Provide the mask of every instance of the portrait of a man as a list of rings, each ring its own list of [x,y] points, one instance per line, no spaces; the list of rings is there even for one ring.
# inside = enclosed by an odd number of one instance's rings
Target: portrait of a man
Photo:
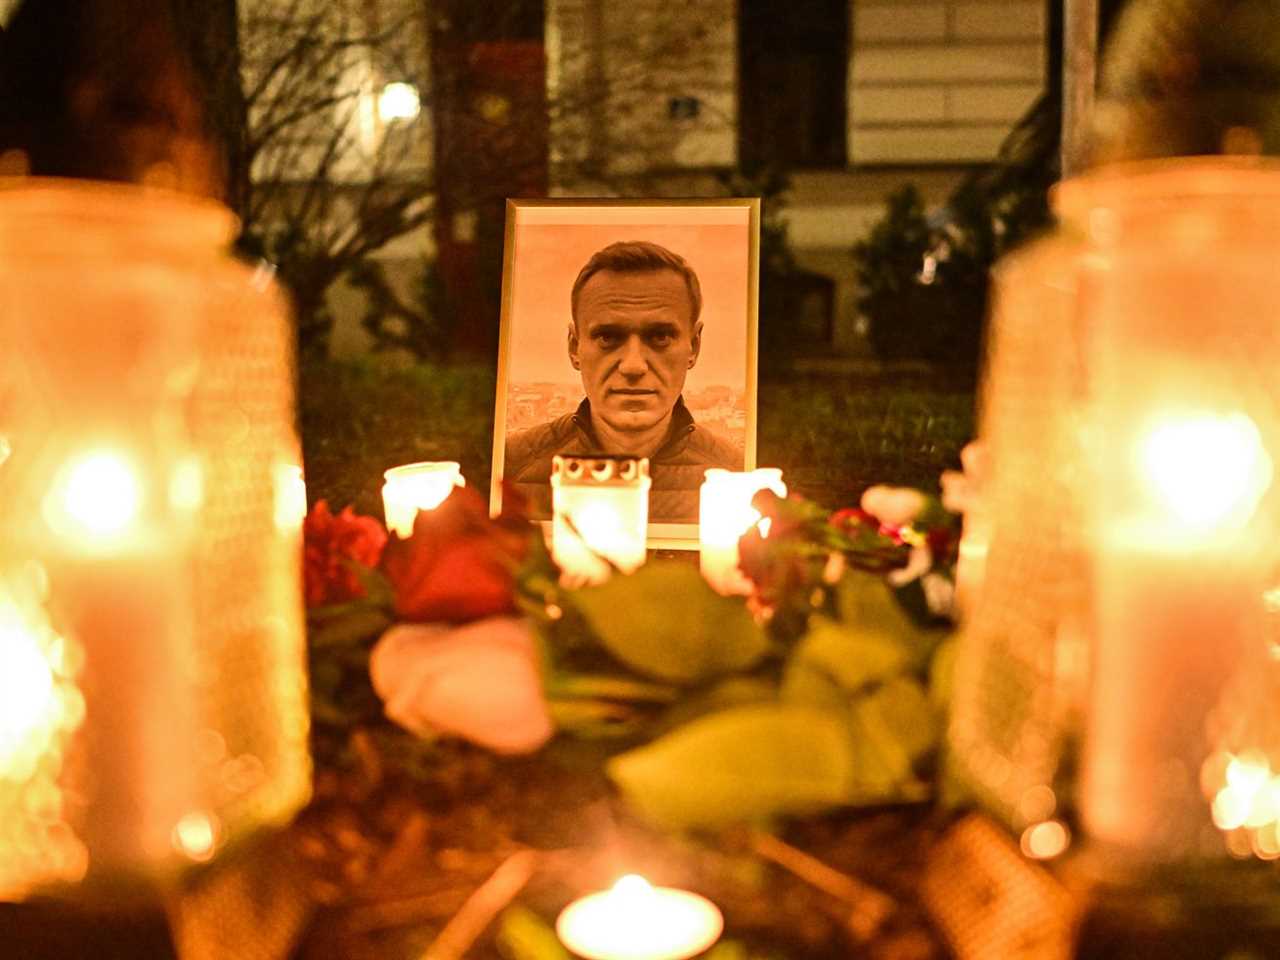
[[[550,519],[552,466],[555,455],[605,455],[648,458],[650,466],[650,538],[696,541],[700,490],[707,468],[738,470],[754,465],[754,285],[758,205],[751,200],[643,202],[565,201],[510,201],[494,455],[494,505],[500,501],[502,486],[523,493],[536,519]]]
[[[698,492],[706,468],[742,469],[744,451],[695,420],[681,396],[688,372],[696,366],[702,346],[702,296],[698,276],[679,254],[647,241],[618,241],[597,252],[580,271],[570,294],[567,353],[571,366],[580,373],[585,397],[574,411],[507,438],[504,477],[538,503],[546,498],[554,455],[599,453],[650,458],[650,516],[654,521],[694,522],[698,512]]]

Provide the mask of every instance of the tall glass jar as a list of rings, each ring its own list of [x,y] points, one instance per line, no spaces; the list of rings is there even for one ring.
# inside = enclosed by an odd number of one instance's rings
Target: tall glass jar
[[[989,455],[982,538],[987,549],[985,579],[963,631],[951,733],[957,769],[988,805],[1019,831],[1066,812],[1074,816],[1091,850],[1115,870],[1146,872],[1225,863],[1233,858],[1280,859],[1280,604],[1280,480],[1280,392],[1274,372],[1280,361],[1280,271],[1280,163],[1263,159],[1197,158],[1114,166],[1063,184],[1056,197],[1062,229],[1007,261],[999,270],[980,428]]]
[[[133,186],[22,179],[0,188],[0,897],[75,886],[112,893],[170,878],[185,866],[208,860],[249,829],[287,820],[308,797],[307,712],[297,512],[279,507],[295,495],[300,454],[294,428],[291,338],[285,301],[268,275],[236,262],[228,254],[235,218],[218,205]]]

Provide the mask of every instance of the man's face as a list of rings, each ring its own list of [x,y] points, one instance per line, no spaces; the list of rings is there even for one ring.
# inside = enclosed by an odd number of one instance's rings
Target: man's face
[[[606,270],[595,273],[579,291],[576,326],[569,324],[569,351],[574,367],[579,370],[594,415],[617,431],[641,431],[657,425],[670,412],[682,390],[688,370],[693,367],[699,354],[701,325],[692,323],[692,306],[684,277],[672,270],[663,269],[636,273],[620,273]]]

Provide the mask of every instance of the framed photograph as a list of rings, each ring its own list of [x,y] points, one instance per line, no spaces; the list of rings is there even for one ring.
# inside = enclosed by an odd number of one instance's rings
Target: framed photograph
[[[549,199],[508,201],[491,494],[492,509],[500,510],[503,480],[528,497],[535,519],[551,519],[551,461],[556,454],[647,456],[650,462],[649,546],[697,548],[699,491],[706,468],[751,469],[755,467],[759,214],[758,199],[670,200]]]

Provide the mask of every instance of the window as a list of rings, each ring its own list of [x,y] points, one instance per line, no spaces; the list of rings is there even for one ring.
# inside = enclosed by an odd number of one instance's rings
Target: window
[[[845,167],[846,163],[846,84],[849,32],[849,0],[739,0],[739,157],[745,168],[767,165],[789,168]]]

